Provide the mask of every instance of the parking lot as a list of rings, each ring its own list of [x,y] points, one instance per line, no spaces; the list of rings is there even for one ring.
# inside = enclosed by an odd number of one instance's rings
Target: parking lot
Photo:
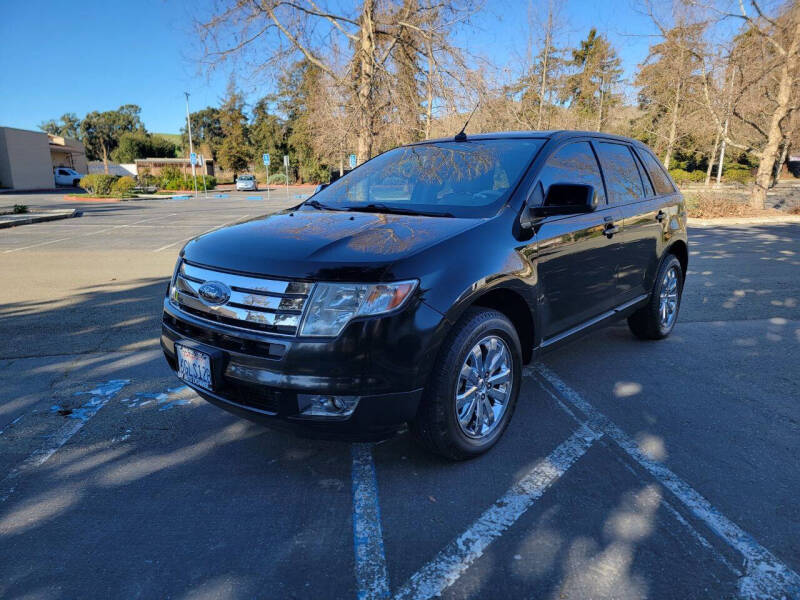
[[[253,425],[203,402],[175,378],[163,358],[158,342],[161,302],[179,250],[192,236],[298,203],[311,189],[254,194],[214,193],[209,198],[81,204],[82,217],[0,231],[0,598],[429,598],[800,598],[800,224],[691,228],[689,269],[679,323],[666,342],[638,342],[623,322],[557,350],[528,367],[517,410],[504,438],[489,454],[470,462],[450,463],[424,452],[405,434],[373,445],[307,440]],[[57,197],[30,197],[31,206],[59,204]]]

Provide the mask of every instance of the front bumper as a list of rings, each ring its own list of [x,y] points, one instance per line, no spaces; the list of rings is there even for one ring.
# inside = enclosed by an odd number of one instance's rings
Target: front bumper
[[[404,423],[414,418],[429,371],[434,361],[443,324],[442,315],[419,300],[397,314],[351,322],[336,339],[317,339],[266,334],[210,322],[183,312],[165,299],[162,326],[161,345],[170,367],[177,371],[175,342],[191,342],[215,355],[217,374],[213,393],[193,386],[199,395],[208,401],[244,418],[280,428],[292,428],[302,433],[325,437],[364,438],[381,437],[396,430]],[[306,395],[356,396],[360,401],[350,417],[308,417],[300,413]]]

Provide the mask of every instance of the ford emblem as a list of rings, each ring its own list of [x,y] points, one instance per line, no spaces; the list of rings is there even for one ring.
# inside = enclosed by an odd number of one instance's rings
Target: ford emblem
[[[201,300],[208,305],[212,306],[216,306],[224,304],[230,299],[231,291],[229,287],[223,283],[215,281],[209,281],[201,285],[198,290],[198,294]]]

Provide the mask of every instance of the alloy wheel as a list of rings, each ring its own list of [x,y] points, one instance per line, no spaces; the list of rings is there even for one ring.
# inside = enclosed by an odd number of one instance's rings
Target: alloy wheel
[[[462,432],[472,439],[483,439],[490,435],[502,420],[512,396],[513,384],[513,362],[507,344],[500,337],[492,335],[484,338],[477,342],[467,355],[460,370],[455,395],[455,408],[457,421]]]
[[[659,294],[659,322],[663,330],[670,329],[673,325],[677,316],[679,288],[678,273],[677,268],[674,266],[669,268],[662,279]]]

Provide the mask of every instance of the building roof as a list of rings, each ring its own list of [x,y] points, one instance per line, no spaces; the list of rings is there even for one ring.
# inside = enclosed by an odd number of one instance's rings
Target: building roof
[[[136,163],[144,162],[149,163],[155,162],[169,164],[190,164],[190,158],[186,157],[187,158],[153,158],[135,159]],[[213,162],[213,158],[203,158],[207,162]]]

